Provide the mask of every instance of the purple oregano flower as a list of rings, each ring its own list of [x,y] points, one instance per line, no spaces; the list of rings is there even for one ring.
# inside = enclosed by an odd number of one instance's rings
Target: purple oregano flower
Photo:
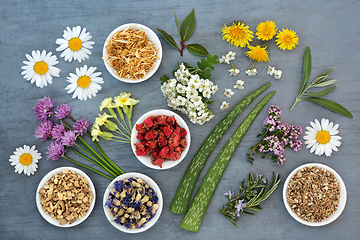
[[[33,108],[36,115],[36,119],[39,120],[45,120],[53,114],[51,111],[53,107],[54,102],[50,100],[50,98],[45,96],[44,98],[40,99],[39,99],[34,108]]]
[[[70,105],[66,104],[62,104],[57,107],[57,111],[55,111],[55,117],[58,119],[62,119],[68,117],[70,113],[71,107]]]
[[[65,147],[60,143],[58,142],[54,142],[50,144],[48,148],[47,157],[48,161],[49,159],[53,160],[57,160],[64,156],[64,155],[66,151]]]
[[[36,138],[40,138],[40,141],[43,141],[49,139],[47,138],[51,138],[51,134],[53,126],[53,124],[50,120],[46,120],[37,125],[37,126],[34,132],[36,134],[34,135]]]
[[[89,128],[89,122],[85,119],[81,119],[79,120],[74,124],[73,129],[74,132],[81,135],[81,136],[86,133],[88,128]]]

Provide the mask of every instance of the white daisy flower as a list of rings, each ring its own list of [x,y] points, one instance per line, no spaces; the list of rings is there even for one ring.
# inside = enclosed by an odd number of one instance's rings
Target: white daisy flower
[[[32,56],[26,53],[26,58],[30,61],[22,61],[26,65],[21,67],[24,71],[21,72],[21,75],[24,75],[24,78],[32,83],[36,82],[36,86],[42,88],[48,84],[52,84],[52,76],[59,77],[60,69],[53,66],[59,63],[57,59],[56,55],[52,55],[52,52],[46,53],[45,49],[40,53],[39,49],[38,51],[32,50]]]
[[[89,32],[86,32],[86,28],[81,29],[80,25],[72,28],[72,31],[69,26],[64,31],[63,38],[56,39],[56,44],[61,45],[55,51],[63,51],[59,57],[64,57],[64,60],[70,62],[72,61],[72,59],[76,60],[79,62],[81,62],[87,58],[88,58],[91,53],[89,49],[93,49],[92,45],[96,42],[89,41],[92,37]]]
[[[101,88],[100,84],[104,83],[103,78],[99,77],[101,74],[101,72],[96,72],[94,71],[98,68],[94,67],[90,67],[88,70],[87,65],[84,65],[84,67],[76,68],[76,74],[70,73],[70,77],[67,77],[68,80],[67,80],[70,84],[64,89],[69,91],[66,93],[70,93],[74,92],[72,98],[74,98],[78,97],[78,99],[83,100],[87,100],[87,98],[92,99],[90,98],[95,97],[98,92]]]
[[[339,131],[337,130],[339,126],[338,124],[335,125],[327,119],[322,118],[321,123],[315,118],[315,123],[310,121],[311,127],[307,125],[306,129],[309,130],[305,132],[305,136],[302,138],[306,139],[305,144],[307,144],[307,148],[310,148],[310,153],[316,152],[314,153],[319,156],[325,153],[326,156],[331,156],[332,150],[338,151],[338,148],[341,144],[340,140],[342,139],[341,137],[336,135]]]
[[[223,93],[225,97],[229,98],[233,97],[231,96],[235,94],[234,93],[231,89],[232,88],[225,88],[225,89],[224,93]]]
[[[229,103],[228,103],[225,101],[223,101],[220,107],[221,110],[225,110],[229,108]]]
[[[16,150],[12,156],[11,154],[9,161],[10,161],[12,166],[15,166],[15,172],[18,172],[20,175],[23,171],[26,175],[30,176],[30,174],[35,174],[33,173],[37,171],[38,166],[37,165],[39,159],[40,161],[41,157],[41,153],[40,153],[35,149],[35,145],[34,145],[30,148],[29,146],[25,145],[22,147],[16,148]]]

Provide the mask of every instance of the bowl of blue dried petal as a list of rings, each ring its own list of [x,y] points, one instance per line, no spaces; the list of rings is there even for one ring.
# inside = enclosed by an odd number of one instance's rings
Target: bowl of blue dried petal
[[[109,222],[116,228],[121,231],[128,233],[137,233],[144,232],[155,224],[159,218],[161,214],[163,206],[163,198],[159,186],[149,177],[141,173],[129,172],[131,173],[126,173],[119,176],[112,181],[106,189],[103,199],[103,206],[104,212]]]

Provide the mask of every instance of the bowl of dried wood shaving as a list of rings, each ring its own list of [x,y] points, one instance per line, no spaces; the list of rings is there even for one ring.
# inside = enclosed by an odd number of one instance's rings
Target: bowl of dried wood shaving
[[[142,82],[150,78],[157,70],[161,62],[162,56],[162,49],[160,41],[156,34],[149,28],[143,25],[135,23],[128,23],[118,27],[111,32],[104,43],[103,52],[103,57],[104,63],[107,69],[112,76],[121,81],[128,83],[137,83]]]

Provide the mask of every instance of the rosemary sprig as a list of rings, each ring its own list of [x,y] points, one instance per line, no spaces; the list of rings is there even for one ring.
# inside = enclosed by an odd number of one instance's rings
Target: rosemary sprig
[[[223,214],[225,218],[229,220],[237,228],[236,222],[239,221],[240,213],[255,215],[256,213],[261,211],[260,203],[267,199],[276,189],[281,181],[279,173],[273,174],[271,185],[267,191],[267,186],[268,182],[261,174],[257,174],[255,178],[253,173],[249,173],[248,179],[245,184],[245,179],[241,182],[237,196],[235,196],[235,190],[230,190],[224,194],[230,201],[222,206],[224,207],[218,211]]]
[[[327,99],[321,98],[321,97],[326,95],[333,91],[337,86],[336,85],[329,87],[329,86],[333,84],[337,81],[336,79],[326,80],[329,74],[334,68],[331,69],[325,72],[313,80],[313,81],[308,87],[307,85],[310,77],[311,71],[311,54],[309,46],[308,46],[305,51],[303,65],[303,76],[301,88],[299,93],[296,98],[294,103],[291,108],[290,111],[294,108],[297,103],[303,100],[309,101],[317,104],[335,112],[343,115],[350,118],[353,118],[353,115],[345,108],[337,103]],[[306,91],[313,87],[318,88],[316,87],[328,87],[322,91],[314,93],[309,93]],[[310,97],[302,98],[303,95]]]

